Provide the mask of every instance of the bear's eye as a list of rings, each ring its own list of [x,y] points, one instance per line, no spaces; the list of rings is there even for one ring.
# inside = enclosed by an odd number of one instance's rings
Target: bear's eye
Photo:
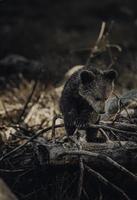
[[[96,97],[95,100],[97,101],[101,101],[101,98],[100,97]]]

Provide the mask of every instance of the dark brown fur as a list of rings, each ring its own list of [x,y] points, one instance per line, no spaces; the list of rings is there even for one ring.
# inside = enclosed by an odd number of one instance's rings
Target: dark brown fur
[[[100,114],[104,113],[105,109],[105,102],[113,91],[113,82],[116,77],[116,71],[112,70],[101,71],[91,67],[83,67],[85,68],[81,69],[72,75],[66,83],[63,90],[60,101],[60,108],[64,118],[65,127],[68,135],[73,135],[74,132],[76,128],[81,129],[83,129],[87,131],[87,136],[88,140],[92,140],[95,130],[87,128],[90,124],[91,123],[98,123]]]

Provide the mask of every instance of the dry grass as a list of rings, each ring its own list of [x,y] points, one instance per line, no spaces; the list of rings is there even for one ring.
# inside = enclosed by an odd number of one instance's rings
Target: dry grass
[[[27,127],[32,130],[38,130],[38,129],[47,127],[52,125],[52,121],[53,117],[54,116],[59,113],[59,108],[58,104],[61,91],[61,86],[59,89],[52,86],[51,85],[47,87],[43,84],[39,82],[38,83],[35,90],[33,95],[29,103],[28,103],[24,113],[21,119],[21,124],[23,124],[23,126]],[[30,82],[26,80],[22,77],[22,81],[20,83],[17,87],[13,87],[9,85],[7,85],[7,89],[3,91],[0,92],[0,124],[1,136],[2,142],[4,139],[4,142],[9,140],[16,131],[13,127],[10,126],[13,124],[17,124],[18,119],[25,105],[32,90],[33,86],[35,82],[33,81]],[[58,129],[56,133],[57,138],[62,133],[61,129]],[[45,135],[44,136],[49,139],[51,138],[51,132],[47,132],[49,133]],[[60,123],[60,120],[57,120],[57,123]]]

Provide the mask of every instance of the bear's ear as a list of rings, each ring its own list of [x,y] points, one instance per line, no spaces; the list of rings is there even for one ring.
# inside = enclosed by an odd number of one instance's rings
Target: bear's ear
[[[112,69],[108,70],[107,70],[103,72],[105,79],[109,81],[113,81],[117,78],[118,74],[117,71],[116,71]]]
[[[80,77],[82,84],[86,84],[90,83],[94,80],[95,76],[96,75],[92,72],[87,70],[85,70],[80,73]]]

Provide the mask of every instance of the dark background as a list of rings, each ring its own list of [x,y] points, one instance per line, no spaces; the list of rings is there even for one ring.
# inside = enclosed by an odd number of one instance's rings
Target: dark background
[[[89,54],[88,50],[85,54],[80,49],[92,47],[94,45],[99,33],[100,28],[103,20],[109,23],[114,20],[113,28],[111,32],[110,39],[112,42],[120,45],[126,50],[124,53],[124,60],[122,56],[122,64],[126,59],[126,64],[131,66],[136,65],[136,51],[137,45],[136,41],[137,35],[137,12],[136,1],[126,0],[125,1],[119,0],[102,0],[104,1],[96,0],[97,1],[89,0],[70,0],[68,1],[62,0],[0,0],[0,59],[1,59],[12,54],[17,54],[25,57],[30,60],[38,61],[44,65],[44,70],[49,74],[48,78],[45,74],[45,79],[50,79],[55,82],[61,79],[68,68],[76,64],[84,64]],[[4,73],[9,75],[7,68],[0,64],[0,72],[2,75],[4,67],[6,69]],[[28,69],[33,68],[34,67],[28,64]],[[21,70],[20,64],[18,64],[18,71]],[[10,70],[10,73],[15,73],[15,70]],[[27,70],[23,72],[27,74]],[[126,57],[128,52],[128,58]],[[134,56],[134,59],[130,58]],[[5,65],[9,65],[9,63]]]

